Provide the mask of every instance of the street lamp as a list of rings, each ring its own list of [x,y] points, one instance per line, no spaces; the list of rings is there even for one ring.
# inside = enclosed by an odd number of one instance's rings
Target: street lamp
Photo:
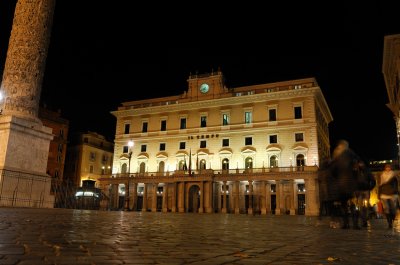
[[[128,151],[128,179],[126,183],[125,192],[125,211],[129,211],[129,187],[130,169],[132,153],[132,148],[134,144],[133,141],[130,140],[128,143],[129,150]]]

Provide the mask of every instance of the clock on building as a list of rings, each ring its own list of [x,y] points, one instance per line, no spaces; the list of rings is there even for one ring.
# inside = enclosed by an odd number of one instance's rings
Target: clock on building
[[[209,90],[209,85],[206,83],[202,83],[204,84],[201,84],[200,88],[200,92],[203,93],[207,93]]]

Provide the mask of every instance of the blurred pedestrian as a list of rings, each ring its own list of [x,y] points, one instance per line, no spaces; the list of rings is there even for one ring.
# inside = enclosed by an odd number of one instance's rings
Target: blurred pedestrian
[[[359,190],[358,169],[361,165],[365,166],[361,159],[353,150],[349,148],[349,143],[345,140],[339,140],[332,154],[332,160],[330,165],[333,183],[330,184],[337,186],[337,198],[340,202],[342,211],[342,228],[346,229],[350,228],[349,219],[351,214],[354,229],[360,229],[358,222],[360,214],[358,209],[355,204],[350,201],[350,199],[356,197],[355,192]]]
[[[388,228],[393,228],[393,222],[395,219],[398,206],[398,181],[397,177],[390,164],[386,164],[383,171],[380,176],[378,191],[378,195],[381,201],[383,206],[383,210],[388,224]]]

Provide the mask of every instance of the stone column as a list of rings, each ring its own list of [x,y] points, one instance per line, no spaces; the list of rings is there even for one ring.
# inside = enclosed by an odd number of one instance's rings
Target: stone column
[[[235,181],[235,214],[239,214],[240,213],[239,200],[239,195],[240,185],[240,181]]]
[[[283,193],[282,184],[280,180],[276,181],[276,204],[275,215],[281,215],[282,213],[282,205],[281,207],[282,202],[283,198],[282,200]]]
[[[168,183],[164,183],[163,190],[163,203],[162,212],[168,212]]]
[[[266,185],[266,199],[265,197],[266,209],[267,213],[271,211],[271,184],[267,182]]]
[[[147,193],[148,185],[147,183],[144,183],[143,195],[143,199],[142,202],[143,200],[142,212],[146,212],[147,210],[147,195],[148,197]]]
[[[223,181],[223,198],[222,213],[227,213],[227,207],[226,209],[227,204],[226,199],[227,199],[226,192],[226,185],[227,181]]]
[[[18,0],[15,10],[14,17],[3,74],[2,82],[0,88],[0,170],[5,170],[5,177],[0,179],[0,185],[5,186],[17,184],[18,193],[16,198],[12,192],[3,192],[0,201],[0,206],[11,206],[10,202],[15,201],[12,206],[17,207],[54,208],[54,196],[50,194],[51,179],[46,173],[50,142],[53,138],[52,129],[44,126],[38,117],[39,102],[46,61],[55,6],[55,0]],[[13,174],[7,175],[9,169]]]
[[[295,182],[293,179],[289,181],[290,189],[290,215],[294,215],[296,214],[295,203],[295,197],[297,193],[297,192],[295,188]]]
[[[178,192],[178,211],[179,213],[183,213],[185,212],[184,203],[185,187],[185,183],[183,182],[181,182],[177,185],[179,185]]]
[[[3,75],[0,92],[3,94],[3,101],[0,101],[0,109],[2,109],[4,115],[10,115],[22,117],[31,120],[38,121],[38,111],[43,77],[45,70],[46,60],[50,39],[53,17],[55,6],[55,0],[17,0],[12,28]]]
[[[318,197],[318,192],[317,188],[318,186],[318,180],[316,176],[312,176],[312,177],[305,179],[305,190],[306,188],[305,196],[306,202],[305,215],[310,216],[315,216],[319,215],[319,209],[318,202],[319,204]]]
[[[261,181],[261,201],[260,199],[261,205],[260,204],[261,208],[261,214],[265,214],[264,215],[267,213],[266,202],[266,194],[267,196],[266,187],[267,186],[265,182],[266,181]]]
[[[249,203],[248,214],[253,214],[253,181],[251,180],[249,180]]]
[[[176,212],[177,210],[177,184],[175,181],[173,184],[172,201],[171,212]]]
[[[157,212],[157,195],[158,187],[158,183],[153,183],[153,189],[152,204],[151,211],[153,212]]]
[[[213,190],[213,182],[209,181],[207,181],[203,187],[204,187],[204,198],[205,212],[208,213],[212,213],[214,205],[213,204],[213,195],[214,197]]]
[[[205,182],[201,181],[200,186],[200,202],[199,213],[204,213],[204,198],[206,195],[206,194],[204,190],[204,183]]]
[[[137,188],[138,184],[136,183],[132,183],[132,191],[131,189],[132,193],[131,192],[132,196],[131,196],[132,198],[130,207],[131,207],[130,209],[134,211],[137,209]]]
[[[129,180],[124,183],[125,187],[125,195],[124,210],[127,211],[128,211],[130,207],[129,202],[130,202],[130,198],[129,189],[130,189],[129,184]]]

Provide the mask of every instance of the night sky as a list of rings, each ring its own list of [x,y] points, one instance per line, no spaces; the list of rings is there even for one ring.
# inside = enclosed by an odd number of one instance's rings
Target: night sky
[[[227,87],[235,87],[304,78],[315,77],[323,92],[334,119],[329,126],[332,146],[339,138],[348,140],[351,148],[366,160],[387,159],[395,158],[397,153],[395,125],[393,115],[385,105],[388,101],[382,70],[383,41],[385,35],[400,34],[400,24],[398,20],[398,9],[385,1],[366,1],[360,5],[336,1],[322,1],[318,4],[295,4],[283,1],[271,6],[263,1],[259,3],[217,4],[203,1],[183,4],[150,2],[146,4],[130,1],[57,0],[56,8],[41,97],[41,102],[53,109],[60,109],[63,117],[69,120],[71,132],[90,130],[103,134],[110,140],[114,140],[116,120],[110,113],[125,101],[182,94],[187,88],[187,79],[190,73],[207,73],[220,68],[225,76]],[[0,74],[3,70],[16,0],[0,0]]]

